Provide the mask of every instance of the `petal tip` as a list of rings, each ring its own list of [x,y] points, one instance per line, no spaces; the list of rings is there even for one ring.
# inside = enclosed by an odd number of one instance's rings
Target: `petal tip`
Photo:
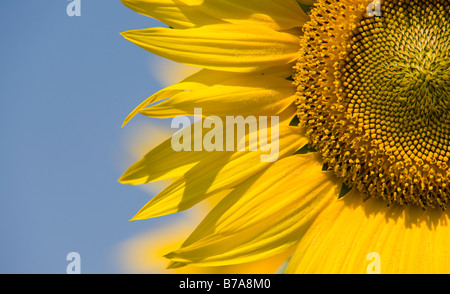
[[[180,262],[170,261],[166,268],[167,269],[174,269],[183,267],[187,265],[186,263]],[[171,254],[170,253],[164,256],[165,257],[166,257]]]

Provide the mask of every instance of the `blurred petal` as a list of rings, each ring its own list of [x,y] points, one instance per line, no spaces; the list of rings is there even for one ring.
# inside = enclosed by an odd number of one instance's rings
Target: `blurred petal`
[[[200,70],[199,68],[175,62],[168,59],[158,58],[156,57],[154,60],[152,57],[152,61],[150,70],[154,78],[156,79],[165,86],[169,86],[177,83],[196,73]]]

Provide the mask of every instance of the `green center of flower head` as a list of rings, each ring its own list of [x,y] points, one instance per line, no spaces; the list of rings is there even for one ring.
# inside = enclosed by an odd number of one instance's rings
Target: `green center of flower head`
[[[319,0],[310,14],[311,19],[304,28],[296,71],[295,80],[298,87],[298,114],[301,123],[308,131],[312,144],[328,165],[348,186],[356,188],[366,197],[381,197],[389,203],[408,204],[446,208],[450,195],[450,172],[449,168],[450,146],[450,2],[446,0],[385,0],[380,2],[355,0]]]

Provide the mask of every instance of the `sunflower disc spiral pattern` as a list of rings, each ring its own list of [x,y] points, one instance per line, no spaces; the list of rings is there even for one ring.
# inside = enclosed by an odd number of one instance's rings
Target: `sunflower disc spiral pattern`
[[[338,176],[344,179],[347,185],[357,188],[364,197],[378,197],[392,203],[446,208],[450,194],[448,160],[450,156],[450,98],[449,93],[450,45],[450,4],[444,0],[391,0],[382,2],[381,16],[367,15],[367,5],[357,5],[352,1],[320,1],[311,15],[312,21],[305,25],[296,78],[298,86],[298,114],[303,125],[307,127],[315,147]]]

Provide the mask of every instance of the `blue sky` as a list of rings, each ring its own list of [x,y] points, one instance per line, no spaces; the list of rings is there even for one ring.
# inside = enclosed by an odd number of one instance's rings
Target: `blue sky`
[[[152,76],[151,67],[157,58],[122,38],[119,33],[125,30],[159,26],[159,22],[132,12],[118,0],[81,0],[81,16],[70,17],[65,13],[69,0],[1,0],[0,34],[2,38],[0,49],[0,69],[1,125],[2,141],[0,147],[1,166],[0,203],[0,273],[65,273],[67,264],[66,255],[72,251],[80,252],[82,273],[121,273],[112,256],[115,246],[124,240],[167,222],[170,217],[134,222],[127,221],[151,198],[149,194],[140,189],[119,184],[117,179],[123,171],[123,158],[127,152],[124,141],[129,133],[140,122],[149,118],[139,117],[121,129],[122,120],[138,103],[164,86]]]

